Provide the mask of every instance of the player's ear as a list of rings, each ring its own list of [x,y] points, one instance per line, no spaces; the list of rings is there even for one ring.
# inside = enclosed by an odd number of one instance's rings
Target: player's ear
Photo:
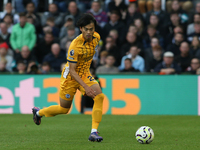
[[[82,32],[82,27],[80,27],[80,31]]]

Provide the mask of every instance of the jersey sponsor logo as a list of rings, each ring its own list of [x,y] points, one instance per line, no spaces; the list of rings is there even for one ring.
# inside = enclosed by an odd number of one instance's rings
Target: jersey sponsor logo
[[[69,58],[69,59],[74,60],[74,58],[70,57]]]
[[[70,98],[71,97],[70,94],[66,94],[65,96],[66,98]]]
[[[70,56],[74,56],[74,51],[73,48],[70,52]]]

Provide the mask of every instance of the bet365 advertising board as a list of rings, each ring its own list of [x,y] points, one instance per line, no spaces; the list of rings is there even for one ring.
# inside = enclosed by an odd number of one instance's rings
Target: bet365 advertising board
[[[151,115],[200,115],[200,77],[195,75],[171,75],[167,76],[163,75],[99,75],[103,93],[105,94],[103,109],[103,114],[126,115],[148,114]],[[9,114],[16,113],[27,114],[31,114],[31,108],[35,106],[42,108],[54,105],[59,104],[59,95],[60,75],[0,75],[0,114],[4,113]],[[75,96],[69,114],[76,114],[80,113],[81,105],[81,94],[78,90]],[[91,111],[86,111],[85,114],[91,114]]]

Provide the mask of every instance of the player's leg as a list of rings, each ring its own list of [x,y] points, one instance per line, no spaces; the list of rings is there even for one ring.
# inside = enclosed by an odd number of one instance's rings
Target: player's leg
[[[53,105],[46,108],[40,109],[36,107],[35,107],[32,109],[33,113],[33,119],[35,123],[35,124],[40,125],[42,116],[49,117],[50,117],[60,114],[67,114],[71,106],[72,102],[72,100],[68,101],[64,100],[65,99],[60,98],[60,105]]]

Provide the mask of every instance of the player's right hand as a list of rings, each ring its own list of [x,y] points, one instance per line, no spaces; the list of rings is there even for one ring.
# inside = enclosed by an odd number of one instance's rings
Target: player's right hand
[[[95,91],[90,87],[89,86],[85,88],[86,95],[92,98],[94,98],[96,95]]]

